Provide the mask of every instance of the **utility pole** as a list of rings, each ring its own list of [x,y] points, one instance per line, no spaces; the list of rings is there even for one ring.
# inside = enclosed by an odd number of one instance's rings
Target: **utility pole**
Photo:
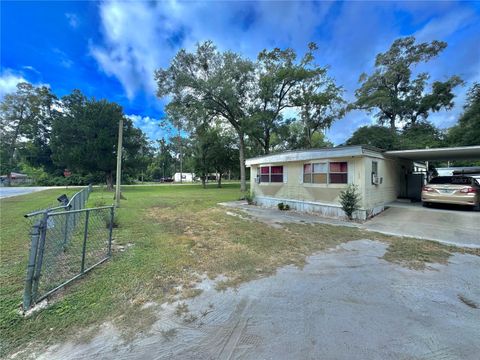
[[[120,199],[121,193],[120,189],[121,185],[121,170],[122,152],[123,130],[123,117],[122,117],[119,122],[118,138],[117,155],[116,181],[116,191],[115,198],[116,202],[115,203],[117,208],[120,207]]]

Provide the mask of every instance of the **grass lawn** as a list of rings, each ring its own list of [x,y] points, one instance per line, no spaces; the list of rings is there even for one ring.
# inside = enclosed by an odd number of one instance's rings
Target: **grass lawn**
[[[459,249],[427,241],[392,237],[362,231],[358,229],[325,225],[304,225],[290,224],[280,229],[243,217],[230,215],[217,202],[236,200],[240,197],[239,184],[227,184],[219,190],[213,185],[203,190],[200,185],[172,185],[125,187],[122,192],[126,198],[117,212],[119,227],[114,230],[113,258],[56,295],[52,306],[25,319],[17,312],[22,296],[29,244],[27,221],[22,217],[26,213],[52,204],[65,190],[52,190],[1,200],[1,226],[0,307],[1,357],[24,348],[35,349],[67,338],[83,341],[94,334],[96,325],[111,320],[127,338],[146,330],[157,319],[151,307],[141,307],[148,302],[159,303],[170,300],[174,295],[188,297],[197,295],[199,291],[194,287],[201,275],[206,274],[212,278],[220,274],[226,275],[226,280],[218,284],[219,289],[273,273],[278,267],[288,264],[303,265],[306,257],[314,252],[335,246],[340,243],[365,238],[386,242],[390,245],[384,259],[420,269],[428,262],[446,262],[453,251],[480,254],[478,250]],[[92,194],[89,202],[91,206],[112,202],[112,194],[96,189]]]

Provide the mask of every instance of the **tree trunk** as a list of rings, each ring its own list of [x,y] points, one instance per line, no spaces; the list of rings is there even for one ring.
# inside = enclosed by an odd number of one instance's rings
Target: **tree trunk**
[[[270,146],[270,133],[269,129],[267,129],[265,130],[264,147],[264,153],[265,155],[269,154]]]
[[[111,172],[107,172],[106,175],[107,191],[113,191],[113,173]]]
[[[202,186],[205,190],[206,187],[206,177],[204,174],[202,177],[201,175]]]
[[[244,133],[239,131],[239,149],[240,169],[240,173],[241,189],[240,187],[241,192],[245,192],[246,190],[246,184],[245,163],[245,148],[244,137]]]
[[[391,118],[390,119],[390,127],[392,131],[396,131],[395,120],[395,116]]]
[[[219,176],[218,177],[217,188],[221,188],[222,187],[221,184],[222,177],[222,173],[218,173]]]

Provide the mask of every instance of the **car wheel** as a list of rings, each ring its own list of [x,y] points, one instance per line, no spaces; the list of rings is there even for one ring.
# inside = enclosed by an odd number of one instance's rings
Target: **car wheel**
[[[479,204],[473,206],[472,209],[474,211],[480,211],[480,203],[477,203]]]
[[[424,207],[428,207],[431,205],[427,202],[422,202],[422,206]]]

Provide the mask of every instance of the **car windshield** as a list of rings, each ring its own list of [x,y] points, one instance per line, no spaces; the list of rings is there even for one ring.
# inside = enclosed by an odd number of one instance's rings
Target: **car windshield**
[[[471,177],[461,176],[440,176],[430,180],[429,184],[442,184],[463,185],[470,185],[474,184],[479,185],[478,181],[475,179]]]

